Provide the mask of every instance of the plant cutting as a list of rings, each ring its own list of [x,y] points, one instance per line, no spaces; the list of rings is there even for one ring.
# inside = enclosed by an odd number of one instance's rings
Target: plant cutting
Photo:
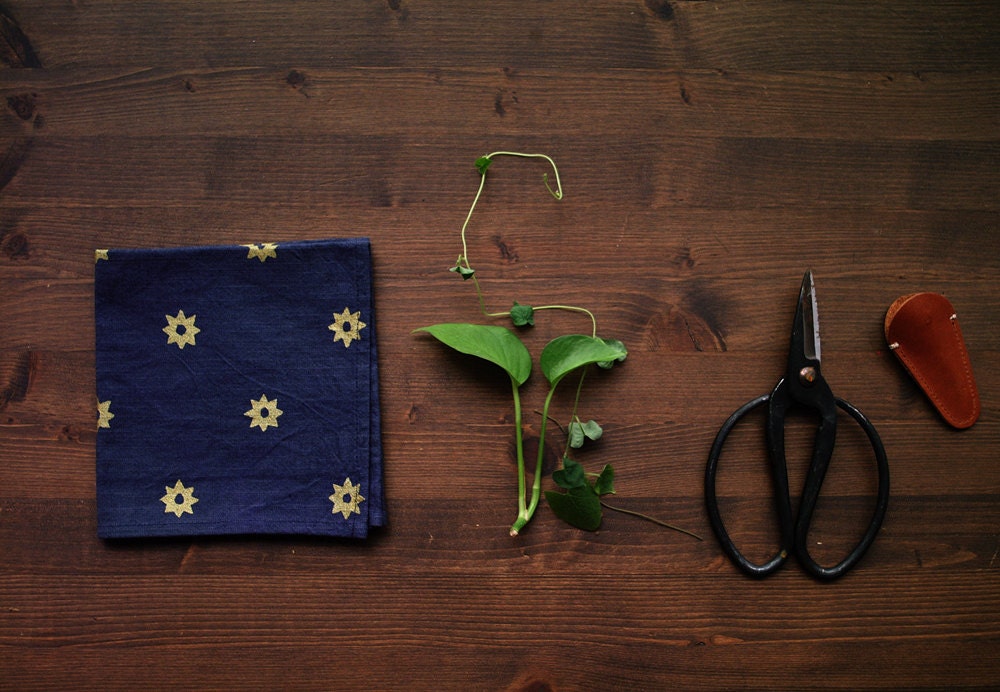
[[[603,507],[615,509],[602,501],[600,496],[613,493],[614,469],[609,464],[598,474],[587,474],[581,465],[569,457],[569,448],[579,448],[587,440],[598,440],[604,431],[596,421],[583,422],[577,414],[584,378],[590,365],[609,369],[626,358],[627,351],[622,341],[598,337],[596,316],[587,308],[561,304],[530,306],[514,302],[508,311],[489,311],[477,274],[469,259],[466,232],[471,218],[485,186],[487,171],[497,157],[540,158],[548,162],[554,174],[555,187],[550,186],[547,173],[542,177],[546,189],[557,200],[562,200],[563,194],[557,166],[548,155],[498,151],[478,158],[475,164],[480,176],[479,187],[461,229],[462,252],[450,270],[474,285],[482,314],[488,318],[509,318],[515,328],[533,327],[537,312],[556,310],[586,315],[590,322],[590,334],[566,334],[553,339],[544,347],[538,363],[549,385],[542,409],[537,455],[530,490],[528,486],[523,434],[523,416],[520,389],[533,370],[531,355],[521,339],[509,328],[497,325],[469,323],[441,323],[414,330],[427,333],[456,351],[480,358],[501,368],[508,376],[513,397],[515,440],[518,483],[517,514],[509,533],[515,537],[532,518],[540,501],[546,438],[552,400],[559,384],[570,375],[579,375],[570,423],[564,430],[567,439],[562,468],[553,473],[553,481],[565,492],[545,491],[546,500],[557,516],[582,529],[595,530],[601,525]]]

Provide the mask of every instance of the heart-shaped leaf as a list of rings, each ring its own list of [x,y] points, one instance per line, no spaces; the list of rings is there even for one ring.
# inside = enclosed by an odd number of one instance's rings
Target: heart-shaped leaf
[[[604,341],[609,344],[613,344],[621,347],[622,353],[619,357],[614,360],[597,362],[599,368],[607,370],[611,369],[615,363],[624,361],[627,355],[624,345],[621,341],[606,339]]]
[[[587,485],[586,475],[582,465],[566,456],[563,456],[563,468],[553,472],[552,477],[554,482],[559,486],[566,489],[583,486]]]
[[[545,492],[546,499],[555,514],[560,518],[578,528],[590,531],[597,530],[600,526],[603,514],[599,498],[590,486],[586,484],[571,488],[565,493],[550,491]]]
[[[615,492],[613,484],[614,482],[614,468],[610,465],[605,465],[595,482],[593,487],[595,492],[599,495],[614,494]]]
[[[597,422],[592,419],[583,424],[579,420],[575,420],[570,423],[568,431],[569,443],[570,447],[576,449],[582,447],[586,438],[594,441],[598,440],[603,434],[603,430]]]
[[[604,339],[578,334],[571,334],[558,337],[549,342],[543,350],[540,359],[541,368],[551,387],[555,387],[561,379],[571,372],[586,365],[623,359],[628,354],[621,341]]]
[[[521,385],[528,379],[531,369],[531,358],[527,349],[521,341],[511,330],[500,326],[465,323],[443,323],[414,330],[420,332],[427,332],[446,345],[460,352],[478,357],[493,363],[503,368],[517,385]]]

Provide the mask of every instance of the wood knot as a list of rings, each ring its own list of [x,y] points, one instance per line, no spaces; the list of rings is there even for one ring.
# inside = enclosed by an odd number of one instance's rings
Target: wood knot
[[[532,680],[525,683],[519,688],[519,692],[553,692],[554,688],[547,682],[542,680]]]
[[[4,9],[0,8],[0,61],[12,68],[40,68],[42,65],[30,42],[17,23]]]
[[[32,351],[23,351],[5,355],[0,361],[0,410],[4,409],[12,401],[21,401],[26,397],[38,365],[38,354]]]
[[[498,89],[494,98],[494,111],[498,116],[503,117],[507,114],[507,110],[518,103],[518,97],[515,91],[504,89]]]
[[[645,5],[654,15],[660,19],[667,21],[674,19],[674,10],[670,3],[666,0],[645,0]]]
[[[5,156],[0,157],[0,189],[4,188],[16,175],[20,167],[27,157],[33,141],[33,137],[19,137],[14,140],[8,148]]]
[[[36,116],[36,104],[37,94],[31,93],[24,94],[17,94],[7,97],[6,101],[8,109],[12,111],[22,121],[29,122]]]
[[[307,98],[309,98],[308,88],[310,87],[308,76],[303,72],[293,69],[287,73],[285,81],[291,88],[300,93]]]
[[[521,675],[506,688],[510,692],[554,692],[555,687],[536,672],[532,671]],[[525,554],[524,557],[530,557],[530,555]]]
[[[57,439],[62,442],[72,442],[81,443],[83,440],[83,430],[77,426],[68,424],[62,426],[57,436]]]
[[[682,247],[674,256],[671,260],[671,264],[676,267],[679,268],[693,269],[697,263],[696,259],[693,257],[691,249],[688,247]]]
[[[499,251],[501,257],[505,262],[512,263],[517,263],[519,260],[519,256],[516,250],[499,235],[493,236],[493,241]]]
[[[409,9],[402,0],[387,0],[387,5],[390,11],[394,13],[398,21],[405,21],[409,16]]]
[[[672,306],[664,313],[657,313],[646,324],[643,335],[644,347],[650,351],[665,350],[673,352],[683,352],[688,351],[705,352],[709,351],[724,352],[728,349],[722,331],[710,325],[705,319],[694,313],[677,306]]]
[[[0,255],[13,260],[20,260],[29,258],[29,243],[28,238],[24,233],[18,232],[10,232],[0,237]]]

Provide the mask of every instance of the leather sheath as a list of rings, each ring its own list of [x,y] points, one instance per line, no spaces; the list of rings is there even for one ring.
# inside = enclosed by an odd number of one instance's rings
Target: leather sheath
[[[980,401],[968,353],[955,310],[947,298],[939,294],[924,292],[900,297],[890,305],[885,318],[885,336],[890,349],[920,386],[941,415],[951,426],[961,429],[968,428],[976,422],[980,413]]]

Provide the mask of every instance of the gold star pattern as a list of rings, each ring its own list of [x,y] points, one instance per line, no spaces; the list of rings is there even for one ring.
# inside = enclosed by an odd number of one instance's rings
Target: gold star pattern
[[[261,397],[258,401],[251,399],[251,409],[245,412],[244,415],[251,418],[250,428],[257,426],[264,432],[269,426],[278,427],[277,417],[282,415],[283,411],[278,408],[276,399],[269,401],[263,393]]]
[[[348,519],[351,513],[360,514],[359,504],[366,499],[360,495],[360,485],[356,486],[352,484],[351,479],[347,477],[343,485],[333,484],[334,492],[329,498],[333,504],[332,514],[341,513],[344,519]]]
[[[165,486],[166,494],[159,500],[165,504],[165,513],[173,512],[178,518],[184,513],[193,514],[193,505],[199,501],[193,494],[194,490],[193,486],[189,488],[184,486],[182,482],[178,479],[174,487]]]
[[[180,310],[176,316],[165,315],[168,325],[161,330],[168,335],[167,344],[177,344],[181,351],[187,345],[196,345],[195,335],[201,331],[195,324],[196,314],[189,317],[185,316],[183,310]]]
[[[334,342],[342,340],[346,348],[349,348],[353,340],[357,339],[360,340],[360,330],[368,325],[360,320],[360,311],[352,313],[346,306],[342,314],[334,313],[335,321],[329,325],[328,329],[334,332]]]
[[[95,256],[94,258],[95,264],[100,260],[110,260],[108,255],[109,249],[95,249]]]
[[[98,428],[110,428],[110,421],[116,416],[110,411],[111,399],[103,402],[98,401]]]
[[[276,254],[277,244],[273,243],[264,243],[260,244],[247,244],[242,246],[248,248],[248,252],[247,259],[252,259],[256,257],[262,263],[268,258],[276,258]]]

